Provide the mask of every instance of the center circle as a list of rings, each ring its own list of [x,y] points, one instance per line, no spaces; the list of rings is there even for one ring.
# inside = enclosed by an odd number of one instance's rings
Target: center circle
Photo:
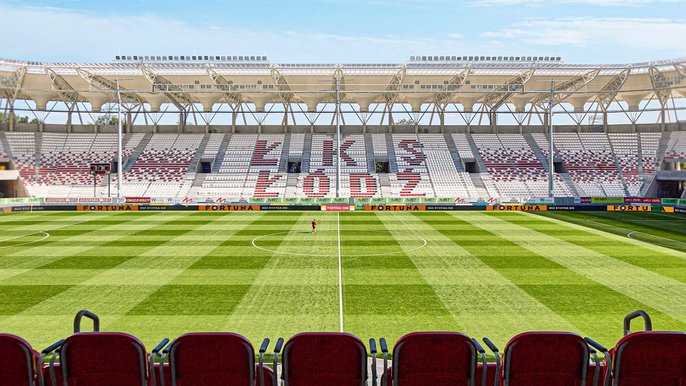
[[[273,239],[277,236],[288,235],[297,235],[312,234],[309,232],[288,231],[286,232],[278,232],[260,236],[254,238],[251,243],[253,247],[263,251],[278,254],[296,256],[323,257],[329,257],[336,256],[336,251],[332,254],[307,253],[299,252],[293,252],[286,250],[275,250],[264,246],[260,246],[260,242],[264,243],[271,238]],[[342,256],[347,257],[372,256],[387,256],[401,254],[411,252],[425,247],[429,244],[427,240],[414,234],[409,233],[402,236],[406,240],[410,239],[415,241],[411,247],[406,249],[399,245],[397,251],[393,251],[380,253],[360,253],[356,254],[342,253]],[[386,231],[382,231],[366,230],[365,233],[389,233]],[[300,240],[303,242],[293,248],[302,248],[304,244],[307,240]],[[315,245],[309,244],[312,248],[317,248],[316,243]],[[335,231],[327,231],[330,233],[338,233]],[[335,239],[331,242],[337,243],[337,239]],[[312,240],[316,242],[318,240]]]

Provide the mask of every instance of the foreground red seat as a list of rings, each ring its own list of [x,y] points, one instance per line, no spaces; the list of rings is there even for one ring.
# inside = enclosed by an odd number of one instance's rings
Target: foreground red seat
[[[612,350],[608,350],[598,343],[588,338],[587,342],[605,354],[608,372],[604,385],[609,386],[677,386],[686,385],[686,333],[682,332],[660,331],[652,331],[652,322],[648,314],[644,311],[638,310],[626,316],[624,322],[624,331],[625,335]],[[645,331],[633,333],[630,330],[631,321],[640,317],[644,319]]]
[[[283,356],[283,380],[285,386],[365,386],[367,377],[367,359],[365,346],[358,338],[350,334],[342,333],[301,333],[290,338],[284,347]]]
[[[503,353],[503,367],[502,378],[504,386],[585,386],[589,362],[589,349],[587,343],[582,337],[572,333],[562,332],[528,332],[516,336],[507,343]]]
[[[169,349],[169,360],[172,386],[204,386],[208,385],[243,386],[259,385],[260,374],[264,374],[265,380],[262,384],[271,386],[271,369],[263,367],[261,372],[259,365],[255,365],[255,354],[252,344],[243,336],[231,333],[189,333],[182,336],[173,341]],[[259,352],[263,354],[269,341],[266,340]]]
[[[32,348],[30,344],[20,337],[8,334],[0,334],[0,385],[25,386],[35,386],[37,381],[36,367],[36,363],[38,359],[38,353]]]
[[[406,335],[400,338],[394,347],[392,367],[386,370],[382,377],[381,384],[385,386],[442,386],[457,385],[474,386],[476,378],[477,358],[477,347],[474,341],[464,334],[453,332],[418,332]],[[388,349],[381,347],[384,351]]]
[[[147,380],[148,374],[145,347],[138,339],[128,334],[120,333],[89,332],[75,334],[65,340],[60,350],[61,370],[65,386],[147,386]]]

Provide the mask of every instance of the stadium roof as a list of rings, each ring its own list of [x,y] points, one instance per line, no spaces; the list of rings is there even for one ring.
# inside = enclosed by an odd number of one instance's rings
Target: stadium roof
[[[495,111],[506,104],[513,105],[517,111],[524,111],[527,105],[549,103],[551,85],[554,90],[554,103],[570,103],[577,110],[582,110],[587,102],[606,104],[617,100],[628,104],[629,110],[636,109],[643,100],[657,100],[664,106],[670,98],[686,97],[686,58],[629,64],[567,64],[558,57],[438,57],[412,57],[410,61],[400,64],[272,64],[263,56],[197,56],[181,57],[149,56],[121,56],[111,63],[50,63],[0,59],[0,87],[4,98],[12,101],[19,99],[34,101],[38,110],[45,110],[48,102],[57,101],[68,103],[87,102],[95,112],[99,112],[103,104],[116,101],[115,82],[119,82],[124,103],[148,104],[148,111],[160,111],[161,105],[171,103],[181,110],[197,104],[205,111],[212,111],[215,103],[253,103],[256,111],[263,111],[267,103],[303,103],[311,113],[316,111],[319,103],[335,101],[337,93],[342,103],[355,103],[363,113],[374,103],[405,103],[418,112],[423,104],[461,104],[465,111],[472,111],[475,105],[489,111]]]

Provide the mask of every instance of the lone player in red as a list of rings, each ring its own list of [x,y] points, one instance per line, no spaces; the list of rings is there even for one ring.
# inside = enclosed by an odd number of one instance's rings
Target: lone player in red
[[[312,231],[313,233],[317,231],[316,230],[317,224],[316,219],[313,219],[311,224],[312,226]]]

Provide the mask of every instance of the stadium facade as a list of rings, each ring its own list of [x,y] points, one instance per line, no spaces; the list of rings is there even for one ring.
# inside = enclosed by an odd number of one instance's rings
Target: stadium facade
[[[686,138],[680,118],[686,108],[686,59],[615,65],[566,64],[559,57],[419,56],[403,64],[272,64],[263,56],[190,56],[119,56],[114,62],[103,64],[48,63],[0,60],[2,162],[6,168],[3,193],[10,196],[77,197],[112,194],[121,185],[121,195],[167,197],[175,199],[304,198],[350,197],[357,198],[452,198],[465,201],[483,200],[520,201],[535,197],[644,196],[679,196],[683,194],[681,162],[686,161]],[[113,164],[121,183],[88,173],[91,163]]]

